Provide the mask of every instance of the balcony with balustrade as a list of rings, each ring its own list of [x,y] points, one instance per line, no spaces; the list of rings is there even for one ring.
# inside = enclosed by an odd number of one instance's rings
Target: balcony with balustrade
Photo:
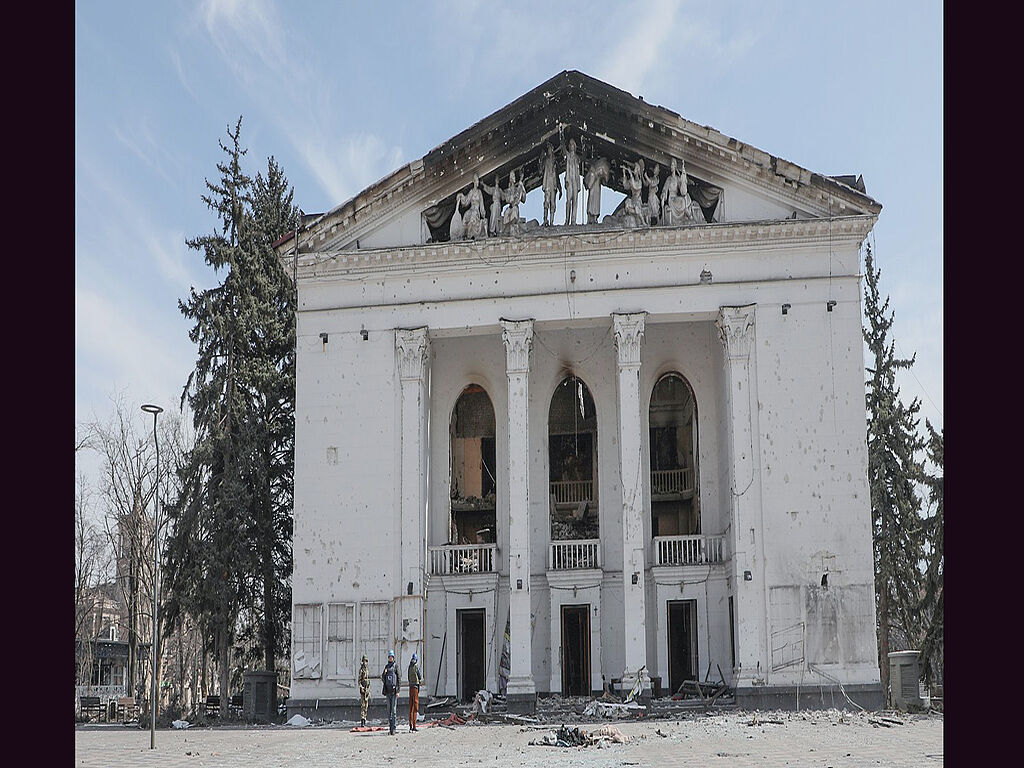
[[[651,471],[650,485],[652,500],[688,499],[694,495],[694,474],[693,467]]]
[[[447,576],[454,576],[470,574],[493,573],[497,571],[497,544],[448,544],[428,547],[430,575]]]
[[[549,486],[552,539],[549,546],[548,571],[554,571],[601,568],[601,552],[597,506],[595,494],[595,482],[591,479],[550,481]]]
[[[671,535],[669,536],[654,536],[652,542],[652,558],[651,562],[654,567],[702,566],[720,566],[728,560],[725,535]]]

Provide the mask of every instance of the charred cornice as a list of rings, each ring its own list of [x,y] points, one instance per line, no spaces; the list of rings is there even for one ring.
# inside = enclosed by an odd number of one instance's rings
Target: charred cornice
[[[371,280],[380,275],[424,270],[439,267],[447,271],[462,267],[499,267],[550,262],[563,256],[595,258],[635,257],[640,252],[651,254],[683,254],[725,249],[776,246],[838,245],[850,242],[860,243],[878,219],[872,215],[857,215],[831,219],[787,220],[629,229],[597,227],[569,233],[551,230],[552,234],[535,235],[519,238],[490,238],[485,240],[351,251],[322,252],[299,255],[296,274],[300,281]]]

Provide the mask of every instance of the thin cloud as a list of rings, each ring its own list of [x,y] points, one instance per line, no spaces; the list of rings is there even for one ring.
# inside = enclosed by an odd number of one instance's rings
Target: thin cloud
[[[161,228],[156,225],[149,214],[133,195],[123,189],[111,174],[97,167],[88,155],[79,157],[81,176],[78,182],[88,184],[97,194],[91,201],[108,213],[103,220],[107,246],[113,245],[124,252],[136,251],[139,257],[155,264],[161,277],[180,295],[186,295],[192,286],[200,284],[196,276],[189,268],[190,258],[184,245],[185,235],[182,230]],[[87,248],[81,256],[89,257]],[[80,196],[84,193],[79,189]]]
[[[649,74],[660,63],[664,63],[663,45],[671,41],[676,16],[679,9],[679,0],[658,0],[644,13],[639,15],[609,56],[609,62],[598,77],[636,95],[642,90]]]
[[[111,297],[78,283],[76,287],[76,375],[80,380],[76,382],[76,390],[83,386],[99,393],[109,391],[112,382],[133,392],[161,396],[176,403],[189,370],[189,361],[176,355],[181,345],[176,339],[180,334],[177,329],[159,330],[151,327],[153,313],[126,309],[125,292],[118,291]],[[167,337],[175,338],[175,343],[167,345]]]
[[[294,42],[288,25],[272,1],[242,2],[238,0],[207,0],[199,8],[200,25],[238,82],[257,103],[273,105],[265,114],[285,136],[333,205],[342,202],[363,187],[394,169],[404,154],[401,147],[390,146],[375,134],[361,133],[349,136],[326,136],[323,126],[335,126],[341,123],[331,106],[330,94],[317,96],[331,79],[324,74],[317,72]]]
[[[175,71],[182,86],[193,99],[197,101],[198,97],[185,73],[183,63],[180,54],[175,48],[168,46],[167,51],[174,65]]]
[[[147,126],[139,125],[129,129],[122,130],[121,126],[116,124],[112,126],[115,136],[121,144],[164,179],[171,186],[180,187],[178,181],[164,168],[168,162],[180,168],[180,163],[164,150]]]

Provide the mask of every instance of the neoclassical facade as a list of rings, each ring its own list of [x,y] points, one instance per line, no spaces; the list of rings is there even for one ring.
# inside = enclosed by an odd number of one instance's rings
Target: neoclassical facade
[[[377,671],[393,647],[403,670],[417,650],[429,694],[470,698],[479,687],[506,694],[511,708],[530,709],[544,694],[590,695],[607,682],[628,687],[640,676],[646,693],[670,694],[686,679],[722,676],[749,706],[795,706],[798,696],[837,684],[862,707],[880,703],[866,459],[859,249],[881,210],[858,178],[818,175],[574,71],[562,73],[282,240],[278,251],[296,277],[298,293],[292,683],[290,705],[295,711],[341,711],[359,702],[355,676],[363,653]],[[522,201],[533,192],[545,195],[544,224],[519,215]],[[623,200],[601,216],[601,190]]]

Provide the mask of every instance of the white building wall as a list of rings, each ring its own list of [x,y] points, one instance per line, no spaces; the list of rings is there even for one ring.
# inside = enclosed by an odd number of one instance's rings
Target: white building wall
[[[296,436],[293,595],[293,604],[392,600],[400,591],[400,486],[394,482],[395,469],[400,463],[400,445],[395,427],[400,420],[394,333],[374,333],[364,342],[357,327],[332,319],[299,314],[297,324]],[[325,671],[319,680],[293,679],[292,697],[338,696],[340,684],[328,680]],[[326,638],[326,606],[321,629]],[[328,332],[328,343],[322,343],[319,333]]]
[[[363,281],[300,278],[296,422],[294,603],[391,600],[403,592],[400,564],[400,394],[393,328],[427,326],[431,336],[427,545],[445,544],[450,486],[448,424],[457,395],[472,381],[486,388],[496,415],[498,587],[472,599],[488,605],[488,683],[496,673],[508,604],[508,493],[501,467],[507,466],[507,380],[499,317],[536,318],[529,383],[531,604],[532,672],[539,691],[557,674],[546,572],[549,545],[547,423],[551,394],[569,368],[585,381],[597,405],[600,517],[604,571],[600,591],[600,669],[615,677],[624,669],[621,496],[616,439],[616,360],[610,313],[648,311],[640,368],[642,471],[649,474],[648,409],[653,386],[662,374],[677,370],[696,393],[702,530],[706,535],[730,532],[725,356],[713,321],[721,305],[758,304],[751,372],[756,392],[757,458],[763,510],[764,579],[760,584],[766,646],[796,605],[808,632],[804,651],[824,671],[865,682],[877,682],[872,612],[870,531],[864,439],[863,370],[856,246],[827,247],[777,244],[752,249],[724,243],[712,250],[646,251],[647,235],[627,232],[635,250],[614,255],[494,266],[475,259],[471,269],[412,268]],[[648,670],[662,675],[664,601],[697,596],[702,665],[729,660],[728,596],[737,589],[727,575],[679,585],[647,589]],[[443,664],[439,652],[455,606],[431,580],[423,668],[429,688],[440,670],[441,688],[454,684],[454,638],[449,634]],[[323,679],[294,681],[294,699],[355,696],[355,688]],[[798,681],[801,667],[773,671],[770,646],[761,663],[772,685]],[[643,477],[645,540],[650,547],[649,478]],[[576,288],[566,292],[566,269],[576,269]],[[704,267],[715,273],[710,286],[698,283]],[[829,594],[822,593],[820,579],[828,571]],[[830,295],[838,301],[831,314],[824,307]],[[843,664],[828,667],[837,652]]]
[[[758,386],[760,414],[764,533],[770,633],[782,633],[796,619],[805,623],[804,658],[833,677],[841,666],[850,682],[870,683],[879,681],[876,652],[869,496],[866,471],[863,349],[858,279],[845,278],[832,313],[821,301],[801,301],[797,291],[786,316],[775,306],[758,312]],[[780,660],[769,659],[772,684],[795,683],[803,670],[799,665],[776,670]],[[829,587],[820,585],[826,573]]]

